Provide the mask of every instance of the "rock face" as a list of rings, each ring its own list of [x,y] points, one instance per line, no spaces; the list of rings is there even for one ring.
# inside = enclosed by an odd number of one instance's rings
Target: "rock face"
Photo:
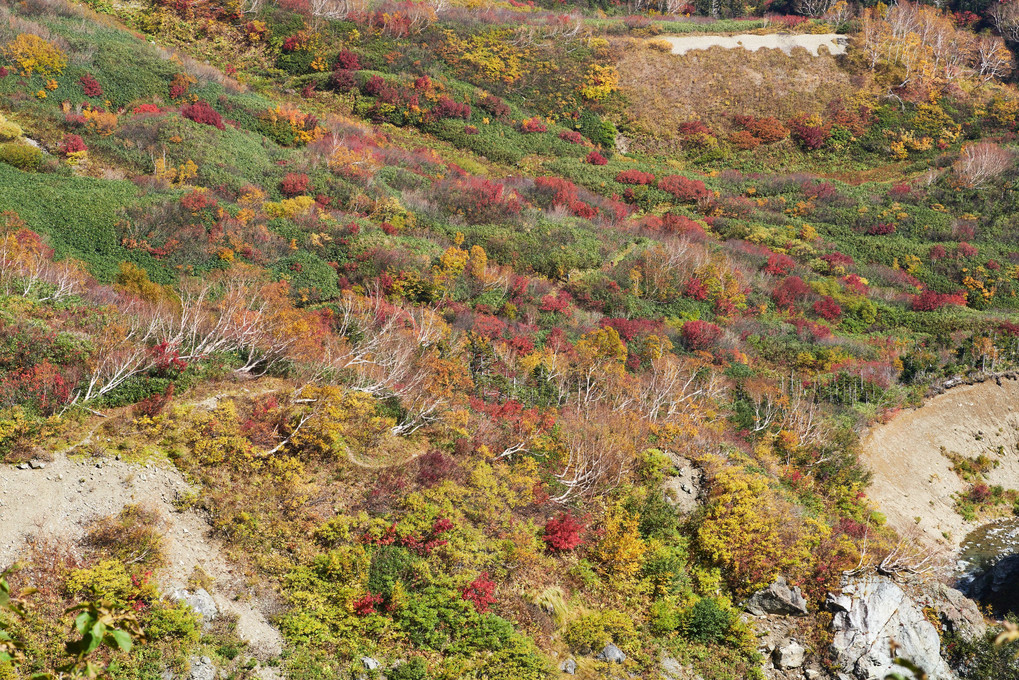
[[[665,499],[671,505],[680,513],[687,514],[694,512],[699,507],[699,499],[702,494],[703,473],[689,459],[670,452],[669,457],[677,473],[663,480],[662,487]]]
[[[828,605],[834,616],[832,624],[834,635],[831,647],[837,661],[844,671],[857,680],[881,680],[894,669],[889,644],[892,639],[900,646],[899,654],[924,668],[931,680],[953,680],[955,676],[940,655],[940,640],[937,630],[924,616],[919,606],[901,588],[888,578],[879,576],[868,576],[846,586],[840,594],[829,594]]]
[[[569,658],[560,664],[560,669],[563,673],[571,675],[575,675],[577,670],[577,663],[573,658]]]
[[[798,587],[790,588],[784,576],[779,576],[774,583],[767,588],[756,593],[749,599],[746,605],[746,610],[757,616],[762,616],[766,614],[772,614],[802,616],[808,614],[806,601]]]
[[[956,634],[965,640],[971,642],[983,637],[987,630],[987,625],[976,602],[968,598],[960,591],[940,583],[934,583],[926,589],[918,600],[918,604],[922,607],[930,607],[938,613],[945,631]]]

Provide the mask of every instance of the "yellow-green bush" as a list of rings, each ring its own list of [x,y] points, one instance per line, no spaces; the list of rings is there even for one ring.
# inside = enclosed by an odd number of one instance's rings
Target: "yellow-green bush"
[[[38,168],[42,155],[40,150],[33,146],[27,144],[9,143],[0,143],[0,162],[6,163],[22,170],[29,171],[33,171]]]
[[[0,142],[10,142],[19,138],[23,135],[23,131],[19,125],[9,121],[0,114]]]
[[[581,653],[597,652],[611,642],[626,652],[633,653],[638,643],[638,635],[631,615],[615,610],[605,610],[605,611],[593,613],[582,616],[569,625],[564,635],[564,641],[572,648]]]

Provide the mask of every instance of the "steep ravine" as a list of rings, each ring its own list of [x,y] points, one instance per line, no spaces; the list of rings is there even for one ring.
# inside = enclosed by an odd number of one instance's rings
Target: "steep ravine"
[[[887,423],[873,427],[862,441],[862,460],[874,475],[868,494],[893,527],[902,532],[914,532],[917,527],[927,540],[954,551],[969,532],[986,523],[986,518],[967,523],[956,510],[954,496],[970,487],[952,469],[952,464],[941,449],[972,458],[984,453],[998,463],[986,476],[988,484],[999,484],[1006,488],[1019,488],[1019,380],[989,380],[981,383],[959,386],[930,399],[920,408],[899,413]]]

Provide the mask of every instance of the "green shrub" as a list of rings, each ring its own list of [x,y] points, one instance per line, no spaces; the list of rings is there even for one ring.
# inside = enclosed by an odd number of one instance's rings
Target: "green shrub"
[[[415,657],[407,662],[402,664],[387,672],[387,677],[391,680],[428,680],[427,667],[424,661],[419,657]]]
[[[733,622],[732,611],[721,606],[715,598],[706,597],[701,599],[686,612],[683,628],[686,636],[692,640],[703,643],[717,643],[724,639],[729,632]]]
[[[0,162],[2,162],[24,171],[33,171],[37,169],[41,160],[42,154],[38,148],[27,144],[21,144],[8,142],[0,144]]]
[[[70,595],[80,595],[86,599],[100,601],[108,601],[119,607],[125,607],[132,598],[135,589],[130,576],[123,564],[116,560],[105,560],[88,569],[77,569],[72,571],[65,582],[65,588]]]
[[[146,636],[151,640],[173,640],[178,644],[190,646],[198,643],[201,636],[200,623],[199,618],[186,603],[182,602],[170,606],[157,602],[153,607],[150,615],[145,623]]]

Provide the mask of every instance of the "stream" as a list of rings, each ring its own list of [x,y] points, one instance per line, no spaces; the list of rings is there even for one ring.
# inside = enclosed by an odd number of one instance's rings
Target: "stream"
[[[971,531],[961,543],[956,568],[957,588],[970,597],[984,604],[989,604],[1000,614],[1019,611],[1019,517],[1009,517],[988,524]]]

